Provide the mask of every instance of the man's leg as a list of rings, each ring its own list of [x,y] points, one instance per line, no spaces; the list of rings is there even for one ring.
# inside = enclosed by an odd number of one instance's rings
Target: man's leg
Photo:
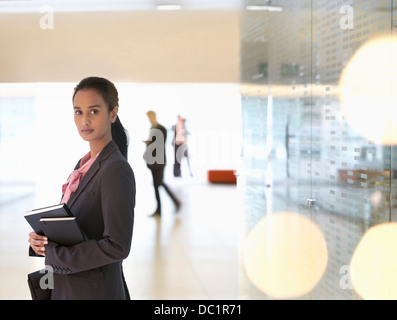
[[[161,170],[158,169],[160,168],[154,167],[156,168],[151,168],[152,175],[156,201],[157,203],[157,207],[154,213],[153,212],[153,216],[160,215],[161,215],[161,200],[160,196],[159,187],[161,185],[162,181],[162,177]]]

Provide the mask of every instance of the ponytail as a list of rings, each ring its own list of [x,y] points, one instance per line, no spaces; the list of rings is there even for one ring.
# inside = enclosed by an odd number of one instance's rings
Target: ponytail
[[[128,144],[129,144],[127,132],[125,128],[123,126],[118,116],[117,115],[116,121],[111,125],[111,129],[112,137],[116,144],[117,144],[122,155],[128,160]]]

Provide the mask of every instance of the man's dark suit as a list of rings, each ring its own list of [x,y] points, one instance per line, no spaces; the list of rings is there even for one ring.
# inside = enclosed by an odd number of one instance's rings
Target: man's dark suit
[[[157,162],[151,163],[147,162],[147,166],[151,171],[153,179],[153,183],[155,191],[155,195],[157,204],[155,215],[161,215],[161,201],[159,187],[162,186],[177,207],[180,205],[180,202],[172,192],[164,181],[164,171],[166,163],[166,150],[165,145],[167,138],[167,131],[161,124],[157,123],[156,125],[152,126],[151,131],[149,138],[151,142],[149,144],[144,156],[145,160],[153,158],[154,159],[159,155],[159,163]],[[152,143],[156,143],[156,134],[153,133],[153,130],[160,130],[163,139],[159,142],[157,141],[158,148],[153,149],[152,154],[148,154],[149,147]]]
[[[135,180],[133,172],[129,164],[121,154],[116,144],[112,140],[103,150],[81,181],[78,188],[72,195],[67,204],[89,240],[83,242],[70,248],[57,245],[50,241],[46,248],[45,264],[51,266],[54,270],[54,288],[52,294],[52,299],[127,299],[128,293],[125,289],[125,283],[122,270],[122,261],[129,255],[132,238],[135,200]]]

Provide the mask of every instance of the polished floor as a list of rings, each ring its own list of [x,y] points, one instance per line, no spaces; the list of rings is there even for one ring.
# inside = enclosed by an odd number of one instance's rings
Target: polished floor
[[[164,191],[161,195],[163,200],[163,214],[161,219],[148,216],[154,211],[153,188],[146,174],[141,177],[137,175],[137,201],[133,241],[131,253],[124,263],[125,276],[133,299],[238,299],[238,255],[239,197],[236,185],[213,185],[200,178],[189,178],[176,179],[172,177],[167,178],[168,184],[182,200],[183,204],[179,212],[175,213],[174,207]],[[42,258],[28,257],[27,233],[31,230],[22,216],[34,203],[34,186],[24,185],[0,185],[0,299],[15,300],[31,299],[25,278],[27,274],[44,266]]]

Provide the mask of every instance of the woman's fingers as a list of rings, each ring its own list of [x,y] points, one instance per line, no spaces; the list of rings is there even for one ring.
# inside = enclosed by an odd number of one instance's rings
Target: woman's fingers
[[[48,240],[47,237],[39,235],[34,232],[30,232],[28,241],[33,250],[38,254],[43,255],[45,255],[45,245],[48,244]]]
[[[37,240],[48,240],[46,236],[39,235],[37,234],[33,231],[29,233],[29,238],[31,238]]]
[[[29,235],[29,243],[38,246],[43,246],[46,244],[48,244],[48,238],[44,236],[36,234],[35,232],[30,232]]]

